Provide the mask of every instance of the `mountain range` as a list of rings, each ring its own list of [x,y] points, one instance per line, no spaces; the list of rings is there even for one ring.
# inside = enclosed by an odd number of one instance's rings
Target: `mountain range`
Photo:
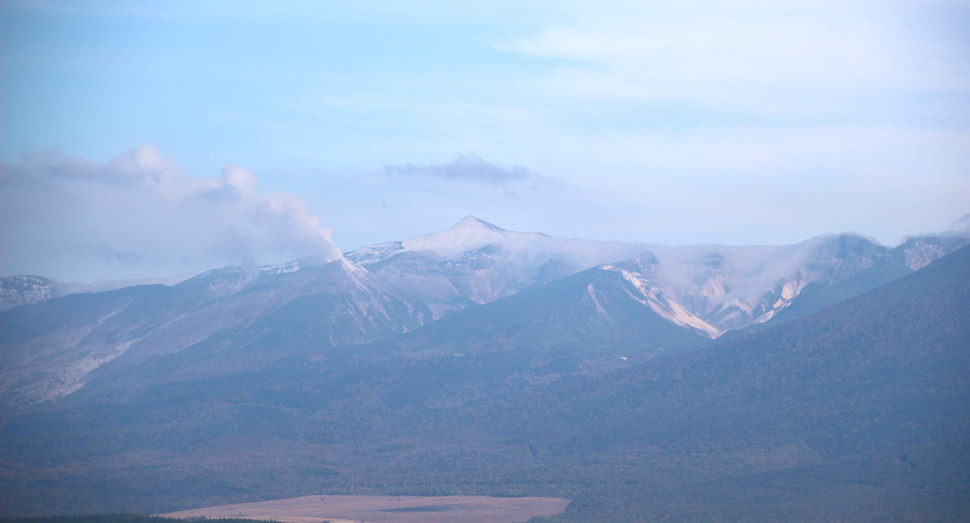
[[[675,246],[568,239],[505,230],[469,216],[447,231],[360,248],[326,265],[301,260],[278,266],[217,268],[174,285],[137,285],[104,292],[58,295],[55,284],[36,276],[4,277],[0,323],[0,452],[4,515],[87,510],[172,510],[203,504],[317,492],[573,495],[566,519],[634,519],[638,511],[659,511],[671,518],[798,515],[811,493],[837,499],[833,508],[868,507],[885,494],[948,517],[960,513],[968,478],[947,459],[965,460],[967,413],[968,239],[958,236],[913,237],[893,249],[856,235],[829,235],[786,246]],[[758,494],[782,496],[746,513],[736,498]],[[828,485],[841,474],[856,475],[843,498]],[[912,488],[936,473],[933,496],[918,496]],[[684,502],[700,489],[717,497],[707,505]],[[788,489],[800,481],[809,486],[799,495]],[[912,507],[892,505],[888,518]]]
[[[469,216],[445,231],[408,240],[362,247],[325,266],[296,261],[280,266],[218,268],[172,286],[139,285],[106,292],[73,294],[57,298],[49,280],[31,275],[4,278],[5,302],[30,304],[0,315],[3,363],[0,373],[0,400],[11,405],[25,405],[63,397],[92,382],[130,374],[130,368],[181,360],[177,373],[162,369],[150,380],[168,380],[255,367],[289,354],[362,345],[414,330],[458,311],[470,311],[445,323],[463,331],[457,322],[512,304],[548,315],[551,303],[560,308],[544,329],[522,329],[549,346],[636,339],[638,348],[631,356],[648,357],[657,349],[697,346],[728,331],[763,324],[784,311],[790,317],[833,303],[906,274],[968,242],[964,237],[914,237],[893,250],[858,236],[840,235],[819,237],[791,246],[751,247],[700,246],[678,247],[554,238],[538,233],[513,233]],[[526,295],[474,313],[482,305],[526,291]]]

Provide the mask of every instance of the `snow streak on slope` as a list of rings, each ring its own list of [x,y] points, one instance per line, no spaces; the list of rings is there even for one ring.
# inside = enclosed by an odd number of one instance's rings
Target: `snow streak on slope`
[[[791,246],[650,246],[650,251],[636,258],[604,267],[621,272],[659,314],[678,324],[699,329],[711,336],[717,336],[726,331],[766,321],[791,304],[806,286],[813,282],[829,284],[890,260],[892,251],[863,238],[849,235],[820,236]]]
[[[712,339],[718,337],[722,332],[683,308],[681,305],[669,299],[667,293],[653,282],[651,278],[642,273],[629,271],[615,265],[602,265],[602,270],[619,272],[628,283],[636,290],[637,294],[629,293],[636,301],[648,307],[665,319],[679,325],[700,331]]]

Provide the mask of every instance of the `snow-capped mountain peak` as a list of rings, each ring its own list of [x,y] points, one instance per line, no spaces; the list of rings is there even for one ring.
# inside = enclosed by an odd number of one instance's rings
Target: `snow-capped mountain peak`
[[[506,230],[470,215],[465,217],[453,226],[445,230],[397,242],[389,242],[360,248],[345,255],[352,261],[359,264],[375,263],[403,252],[425,252],[444,258],[456,258],[470,251],[489,245],[513,242],[528,242],[549,237],[540,233],[525,233]]]
[[[467,216],[452,227],[443,231],[406,240],[402,242],[403,249],[411,251],[429,251],[444,257],[452,257],[486,245],[501,243],[513,240],[526,239],[537,239],[544,236],[537,233],[519,233],[506,230],[472,216]]]

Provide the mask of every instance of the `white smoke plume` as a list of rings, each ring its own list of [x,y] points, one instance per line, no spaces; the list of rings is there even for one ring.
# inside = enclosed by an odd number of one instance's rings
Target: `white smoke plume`
[[[31,273],[68,281],[189,274],[229,264],[275,263],[308,256],[322,262],[340,258],[340,252],[330,240],[331,231],[322,228],[301,198],[285,193],[262,194],[257,188],[257,175],[241,166],[227,165],[218,176],[199,177],[161,155],[156,147],[147,143],[103,163],[72,157],[47,156],[25,160],[22,165],[1,165],[0,175],[0,275]]]

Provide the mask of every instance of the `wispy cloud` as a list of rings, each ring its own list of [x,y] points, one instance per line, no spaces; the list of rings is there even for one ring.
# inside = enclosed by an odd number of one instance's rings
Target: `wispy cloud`
[[[970,234],[970,212],[962,216],[957,220],[950,226],[950,230],[958,233],[965,234]]]
[[[570,21],[551,25],[531,36],[495,43],[498,49],[558,61],[558,66],[542,87],[544,92],[583,99],[660,102],[698,109],[802,117],[844,118],[882,105],[885,100],[930,93],[941,95],[965,92],[968,67],[963,44],[940,34],[946,10],[932,2],[908,4],[900,2],[828,1],[769,3],[757,1],[729,2],[690,1],[674,3],[636,3],[608,0],[588,9],[575,5]]]
[[[155,146],[143,145],[103,163],[80,158],[61,158],[49,155],[16,165],[0,165],[0,242],[4,247],[0,257],[0,274],[36,273],[61,279],[88,279],[107,276],[121,278],[151,275],[162,276],[254,260],[265,264],[309,255],[323,261],[339,258],[340,253],[330,240],[330,231],[321,227],[302,199],[286,193],[262,194],[257,188],[257,175],[239,165],[227,165],[217,177],[198,177],[160,154]]]
[[[384,168],[385,173],[392,176],[411,176],[444,179],[458,181],[466,181],[490,185],[505,186],[510,183],[524,181],[533,177],[532,173],[523,166],[502,167],[485,161],[477,156],[469,155],[459,155],[454,161],[445,164],[388,166]]]

